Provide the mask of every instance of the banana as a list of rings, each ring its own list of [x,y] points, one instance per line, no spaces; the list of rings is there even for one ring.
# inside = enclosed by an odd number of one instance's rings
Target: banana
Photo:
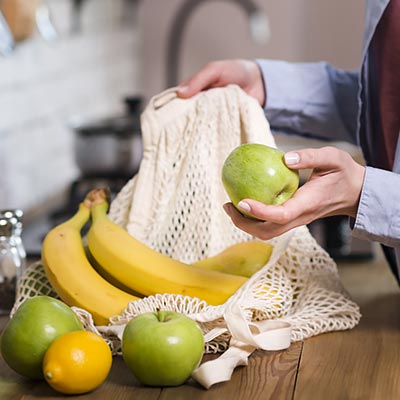
[[[202,269],[218,271],[249,278],[250,277],[267,263],[271,255],[273,246],[268,243],[256,241],[251,241],[247,242],[243,242],[232,245],[214,256],[200,260],[192,264],[194,266]]]
[[[109,318],[122,312],[127,306],[128,302],[139,299],[113,286],[99,275],[93,268],[86,256],[80,232],[82,228],[90,218],[90,206],[84,202],[80,204],[79,209],[75,215],[65,222],[57,226],[48,232],[44,240],[42,248],[42,261],[46,275],[53,288],[64,302],[70,306],[77,306],[90,312],[96,325],[105,325],[109,323]]]
[[[96,260],[90,252],[88,247],[84,246],[85,253],[87,257],[89,262],[92,266],[107,282],[125,292],[137,297],[141,297],[140,293],[138,293],[129,288],[122,283],[113,278],[110,274],[108,274]]]
[[[92,223],[87,235],[87,241],[90,252],[105,271],[117,281],[137,292],[146,296],[161,293],[168,293],[186,295],[204,300],[211,305],[223,304],[236,290],[246,282],[247,278],[194,267],[171,258],[156,251],[139,241],[125,230],[114,223],[108,217],[107,212],[108,204],[102,191],[98,190],[95,194],[97,199],[92,201],[91,211]]]

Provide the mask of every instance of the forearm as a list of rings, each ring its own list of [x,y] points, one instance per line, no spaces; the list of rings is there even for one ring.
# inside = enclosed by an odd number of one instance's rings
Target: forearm
[[[263,76],[266,94],[265,112],[270,124],[273,129],[291,132],[326,140],[341,140],[355,143],[358,109],[357,97],[358,87],[358,74],[353,72],[338,70],[325,63],[290,63],[282,61],[268,60],[257,60]]]

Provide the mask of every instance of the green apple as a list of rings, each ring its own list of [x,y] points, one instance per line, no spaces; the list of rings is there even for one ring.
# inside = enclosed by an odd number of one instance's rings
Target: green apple
[[[196,322],[183,314],[171,311],[159,311],[157,312],[146,312],[135,317],[128,322],[123,332],[122,345],[122,353],[124,361],[137,379],[143,384],[151,386],[177,386],[183,384],[191,375],[202,359],[204,348],[204,339],[201,330]]]
[[[2,334],[0,347],[2,356],[7,364],[18,373],[26,377],[34,379],[43,379],[42,367],[42,363],[45,353],[50,345],[55,339],[68,332],[79,330],[83,330],[83,326],[76,314],[65,304],[59,300],[48,296],[38,296],[25,300],[15,313],[4,329]]]
[[[268,205],[280,205],[293,196],[299,185],[299,175],[298,171],[290,169],[287,167],[283,159],[284,152],[278,149],[260,144],[251,143],[238,146],[230,153],[224,163],[222,170],[222,181],[225,189],[235,208],[242,199],[253,199]],[[241,209],[241,213],[245,214]]]

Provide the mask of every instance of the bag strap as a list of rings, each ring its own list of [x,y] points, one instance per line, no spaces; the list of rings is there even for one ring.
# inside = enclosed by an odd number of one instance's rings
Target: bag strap
[[[237,366],[243,366],[248,364],[248,357],[258,348],[271,351],[281,350],[289,348],[291,340],[291,325],[287,322],[274,320],[270,320],[248,323],[241,308],[237,304],[235,307],[231,307],[225,316],[228,328],[232,336],[229,349],[224,352],[219,358],[201,364],[192,374],[192,378],[199,382],[203,387],[208,388],[217,383],[230,380],[232,373]],[[209,337],[215,336],[209,331]],[[221,331],[219,328],[219,335]]]

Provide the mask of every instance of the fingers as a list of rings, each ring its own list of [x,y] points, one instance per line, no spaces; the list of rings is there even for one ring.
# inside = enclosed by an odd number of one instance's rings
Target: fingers
[[[257,237],[262,240],[268,240],[280,235],[291,229],[296,226],[295,224],[285,225],[276,224],[268,221],[264,221],[251,218],[243,216],[233,205],[232,203],[228,203],[223,206],[225,211],[229,216],[236,227],[251,235]]]
[[[236,209],[232,203],[226,203],[223,207],[225,211],[231,219],[235,226],[244,231],[252,235],[262,238],[263,226],[265,225],[265,221],[261,221],[244,216]]]
[[[280,206],[266,205],[260,202],[250,199],[246,199],[241,201],[238,206],[245,211],[249,213],[257,219],[282,225],[291,224],[294,220],[298,225],[310,222],[312,218],[309,221],[308,218],[312,213],[315,218],[321,212],[326,210],[323,202],[316,194],[311,197],[309,189],[304,190],[304,187],[300,187],[297,191],[295,195]],[[243,209],[243,202],[247,205]]]
[[[329,146],[316,149],[303,149],[289,152],[284,155],[285,162],[288,167],[294,169],[315,169],[322,170],[335,168],[343,164],[343,158],[348,154],[334,147]]]
[[[190,78],[184,81],[179,84],[177,93],[179,97],[184,98],[189,98],[193,96],[201,91],[209,88],[215,85],[219,78],[221,73],[218,63],[214,62],[208,64],[200,71]]]
[[[177,93],[180,98],[189,98],[204,90],[212,88],[223,87],[231,84],[235,84],[239,86],[248,94],[256,98],[262,106],[265,101],[265,94],[264,85],[260,69],[256,62],[252,60],[238,59],[229,59],[210,62],[198,72],[190,78],[180,83]]]
[[[305,225],[318,218],[328,211],[322,196],[318,196],[318,190],[311,196],[308,188],[304,190],[304,186],[299,188],[294,196],[283,204],[279,206],[266,205],[253,199],[245,199],[238,203],[238,208],[253,217],[245,217],[230,203],[224,204],[224,209],[231,219],[234,224],[240,229],[263,240],[267,240],[284,233],[298,226]]]

